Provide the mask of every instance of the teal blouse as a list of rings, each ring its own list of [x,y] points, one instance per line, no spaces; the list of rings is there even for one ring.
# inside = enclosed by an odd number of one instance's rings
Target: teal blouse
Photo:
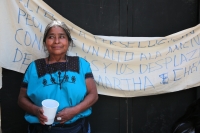
[[[66,108],[75,106],[84,100],[84,99],[87,94],[86,82],[86,78],[93,78],[93,75],[91,70],[90,65],[86,60],[80,57],[74,56],[75,57],[67,56],[67,62],[59,62],[51,64],[47,64],[44,58],[33,61],[28,67],[25,73],[23,81],[22,86],[23,87],[27,88],[27,94],[31,101],[36,105],[42,107],[41,102],[45,99],[53,99],[58,101],[59,102],[59,106],[57,112],[58,112]],[[88,109],[73,117],[70,121],[66,122],[66,124],[68,123],[72,123],[78,119],[81,118],[86,117],[90,115],[92,111],[89,107]],[[25,114],[25,119],[30,123],[39,123],[39,121],[37,117],[28,113]]]

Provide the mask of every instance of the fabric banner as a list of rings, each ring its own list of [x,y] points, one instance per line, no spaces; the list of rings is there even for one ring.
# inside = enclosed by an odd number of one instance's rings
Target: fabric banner
[[[199,67],[200,61],[200,25],[181,31],[165,37],[150,38],[146,37],[142,38],[126,37],[116,37],[100,36],[94,35],[75,25],[60,15],[45,3],[41,0],[0,0],[0,16],[1,14],[0,23],[1,28],[0,35],[0,66],[4,68],[24,73],[30,62],[36,59],[45,57],[47,56],[42,41],[43,34],[45,27],[51,20],[56,19],[65,22],[70,29],[74,43],[74,47],[70,47],[67,54],[73,56],[80,56],[84,58],[90,63],[98,89],[98,94],[121,97],[131,97],[152,95],[173,92],[199,86],[200,82],[199,76],[200,74]]]

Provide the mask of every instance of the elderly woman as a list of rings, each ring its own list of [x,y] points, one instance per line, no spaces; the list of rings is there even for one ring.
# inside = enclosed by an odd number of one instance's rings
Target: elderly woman
[[[44,58],[33,61],[28,67],[25,73],[18,99],[18,103],[20,107],[26,111],[25,118],[29,125],[28,132],[32,133],[90,133],[90,126],[86,118],[92,113],[91,106],[97,101],[98,97],[96,86],[90,66],[90,64],[84,59],[80,57],[74,56],[67,56],[67,51],[70,44],[73,45],[73,41],[70,34],[68,27],[64,23],[57,20],[54,20],[48,24],[45,30],[44,35],[43,42],[49,54],[48,58]],[[59,102],[59,106],[57,112],[53,125],[45,125],[45,122],[47,122],[47,118],[44,114],[41,103],[45,99],[53,99]]]

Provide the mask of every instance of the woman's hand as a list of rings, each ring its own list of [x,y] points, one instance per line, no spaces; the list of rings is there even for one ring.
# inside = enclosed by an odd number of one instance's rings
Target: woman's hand
[[[81,112],[82,112],[91,107],[98,99],[98,95],[96,86],[95,82],[93,78],[87,78],[86,80],[87,94],[83,101],[77,105],[73,107],[69,108],[66,108],[61,111],[56,115],[55,120],[61,123],[62,124],[63,124],[73,118],[73,117]],[[59,118],[61,119],[56,119]]]
[[[59,122],[61,124],[63,124],[71,119],[75,116],[75,110],[72,108],[74,107],[70,108],[66,108],[59,112],[58,113],[55,118],[55,120]],[[62,118],[60,120],[56,118]]]
[[[18,97],[18,105],[27,112],[33,115],[37,116],[38,120],[39,118],[40,123],[44,125],[47,120],[47,117],[43,115],[43,110],[42,108],[37,106],[31,102],[27,95],[27,88],[23,88],[23,86],[20,90],[20,93]]]
[[[40,107],[39,106],[36,112],[36,115],[39,120],[40,123],[44,125],[45,125],[45,122],[47,122],[47,117],[43,115],[44,112],[42,108]]]

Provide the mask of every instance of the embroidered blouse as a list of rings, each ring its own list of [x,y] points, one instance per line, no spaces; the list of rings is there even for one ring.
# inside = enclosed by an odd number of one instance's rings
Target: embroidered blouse
[[[41,102],[45,99],[53,99],[58,101],[59,102],[59,106],[57,112],[58,112],[64,109],[64,108],[76,106],[78,104],[82,101],[83,101],[87,93],[86,82],[84,81],[88,78],[93,78],[93,75],[91,70],[90,65],[86,60],[80,57],[74,56],[67,56],[67,62],[59,62],[51,64],[47,64],[44,58],[33,61],[28,67],[25,73],[24,78],[21,86],[27,88],[27,94],[31,101],[36,105],[42,107]],[[73,117],[70,121],[66,122],[67,123],[72,123],[78,119],[81,118],[88,116],[91,114],[91,108],[90,108]],[[26,113],[25,115],[25,119],[30,123],[39,123],[39,121],[37,117],[33,115]]]

